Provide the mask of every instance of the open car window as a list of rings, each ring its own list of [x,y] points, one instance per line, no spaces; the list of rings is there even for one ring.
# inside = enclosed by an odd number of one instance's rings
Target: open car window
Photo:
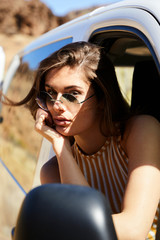
[[[125,98],[131,107],[134,107],[135,112],[145,114],[151,114],[159,119],[159,115],[158,101],[160,102],[159,96],[160,86],[159,69],[159,65],[156,56],[152,47],[146,36],[139,31],[133,28],[119,27],[110,28],[106,28],[98,29],[92,33],[89,41],[104,47],[109,57],[114,64],[117,77],[121,90]],[[150,104],[148,99],[153,99]],[[151,109],[154,108],[153,112]],[[155,74],[151,73],[155,72]],[[135,69],[140,68],[137,70]],[[148,110],[146,109],[151,108]]]
[[[6,165],[9,166],[10,170],[20,183],[26,191],[30,190],[32,186],[34,175],[36,163],[42,139],[42,137],[34,131],[34,122],[33,118],[28,110],[24,106],[20,107],[15,107],[11,108],[3,105],[2,111],[2,115],[4,120],[0,132],[0,138],[3,146],[3,150],[0,154],[1,158]],[[19,60],[17,68],[13,77],[8,91],[6,95],[12,100],[16,102],[20,101],[25,98],[31,88],[33,84],[34,79],[37,67],[42,60],[63,46],[67,44],[72,42],[72,38],[66,38],[37,48],[35,49],[20,53],[19,56]]]

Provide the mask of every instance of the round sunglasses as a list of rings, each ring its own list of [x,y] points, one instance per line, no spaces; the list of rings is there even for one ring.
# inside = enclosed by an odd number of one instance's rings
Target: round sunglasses
[[[57,101],[65,105],[66,107],[71,108],[75,107],[82,103],[83,103],[93,97],[96,94],[93,94],[84,100],[80,102],[78,100],[73,94],[67,93],[62,94],[60,98],[58,99],[52,97],[48,92],[42,91],[41,91],[38,97],[35,99],[37,103],[40,108],[46,111],[48,111],[48,107],[53,107],[54,103]]]

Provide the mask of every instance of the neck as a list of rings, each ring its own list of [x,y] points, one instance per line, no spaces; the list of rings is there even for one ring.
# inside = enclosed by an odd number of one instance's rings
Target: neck
[[[90,132],[83,134],[85,135],[78,135],[74,136],[76,142],[83,152],[89,155],[96,153],[98,151],[99,151],[106,141],[107,137],[103,135],[102,134],[99,129],[94,129],[94,131],[88,131]]]

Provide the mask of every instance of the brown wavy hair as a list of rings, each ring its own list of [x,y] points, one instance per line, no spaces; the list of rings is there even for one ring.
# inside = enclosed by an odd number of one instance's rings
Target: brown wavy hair
[[[30,91],[26,97],[21,101],[17,103],[13,102],[8,99],[9,104],[13,106],[18,106],[26,104],[34,118],[35,119],[36,112],[38,108],[38,106],[35,100],[40,91],[44,90],[45,79],[47,74],[50,70],[55,69],[59,70],[65,66],[68,66],[72,68],[80,67],[88,79],[91,83],[95,91],[96,95],[101,107],[101,115],[102,119],[100,128],[104,135],[107,131],[107,134],[112,135],[116,134],[115,127],[115,123],[119,123],[121,131],[123,129],[125,121],[129,118],[129,107],[127,103],[123,97],[119,87],[115,72],[114,66],[107,55],[104,48],[88,42],[76,42],[67,45],[63,47],[59,50],[55,52],[41,62],[37,70],[34,82],[32,87]]]

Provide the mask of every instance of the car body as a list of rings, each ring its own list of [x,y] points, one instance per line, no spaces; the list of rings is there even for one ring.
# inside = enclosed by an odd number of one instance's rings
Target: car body
[[[149,1],[151,0],[126,0],[98,8],[91,12],[56,28],[46,33],[27,46],[15,56],[6,74],[3,85],[3,91],[6,95],[10,91],[11,97],[15,96],[15,100],[19,100],[26,95],[33,82],[36,69],[38,66],[39,62],[61,47],[71,42],[84,41],[88,41],[99,45],[105,48],[115,67],[119,83],[130,104],[132,104],[132,94],[133,74],[136,63],[140,62],[151,61],[155,64],[157,72],[158,74],[160,70],[160,4],[159,0]],[[54,153],[50,143],[45,139],[38,145],[39,153],[36,161],[36,165],[32,188],[40,185],[40,171],[41,167]],[[159,95],[160,91],[160,78],[155,85],[154,80],[151,78],[148,83],[150,87],[150,92],[148,96]],[[14,82],[18,83],[20,90],[24,94],[20,94],[20,98],[18,98],[17,93],[13,94],[12,92],[17,89]],[[145,92],[146,87],[144,78],[141,90],[141,96],[143,99],[143,92]],[[155,111],[159,111],[160,101],[156,100]],[[18,126],[23,128],[23,122]],[[152,86],[155,88],[151,94]]]

